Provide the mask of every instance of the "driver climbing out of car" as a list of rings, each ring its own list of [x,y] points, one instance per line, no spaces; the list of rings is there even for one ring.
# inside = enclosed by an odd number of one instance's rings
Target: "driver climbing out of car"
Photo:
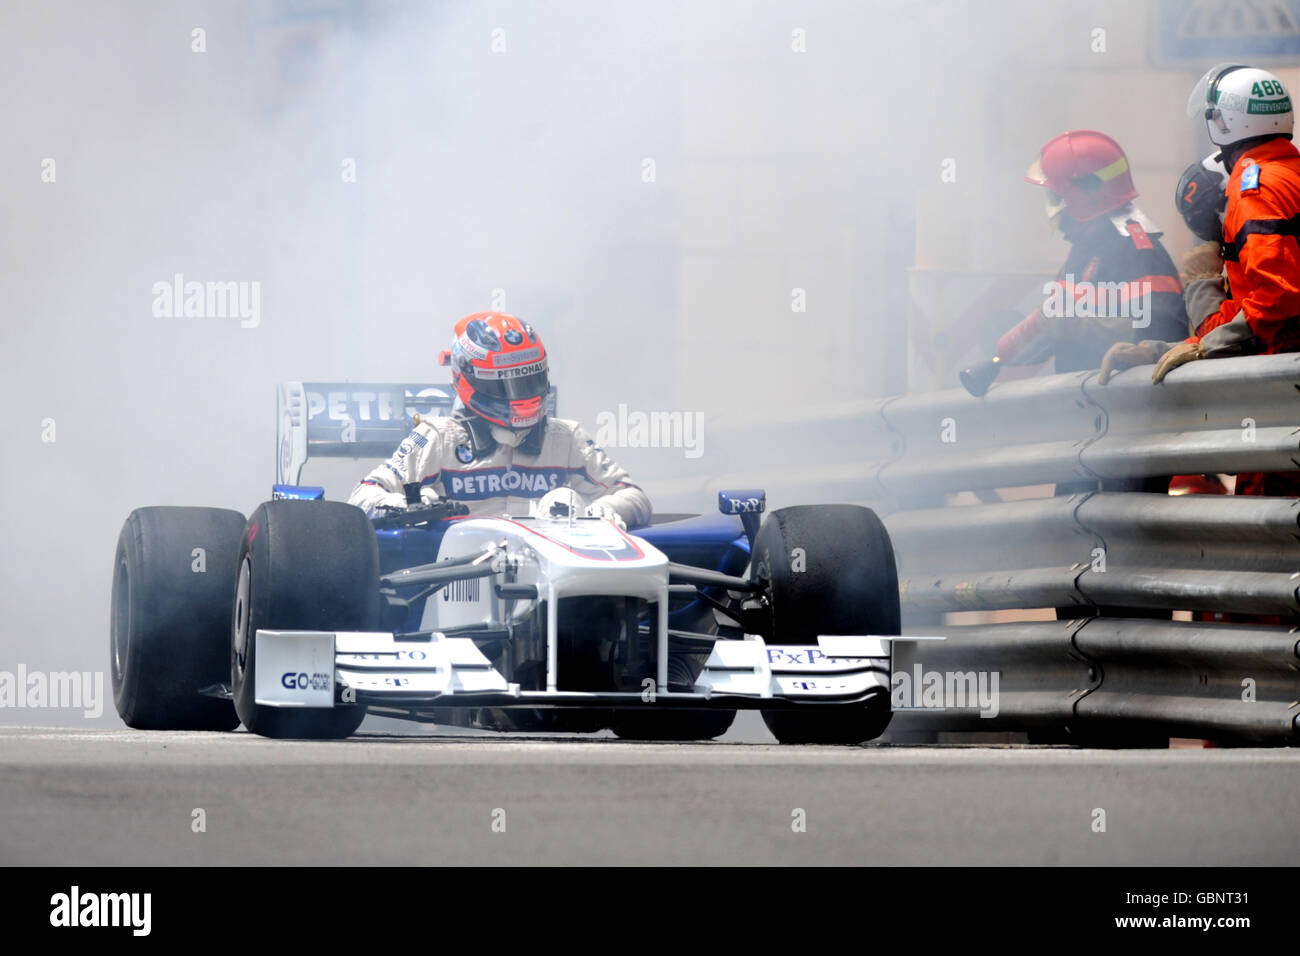
[[[554,489],[568,487],[589,502],[585,516],[609,519],[623,529],[649,525],[652,509],[648,498],[588,435],[577,421],[547,417],[544,405],[549,389],[548,354],[535,328],[514,316],[498,312],[477,312],[458,321],[451,350],[440,353],[439,364],[450,366],[457,399],[452,416],[421,420],[388,460],[371,471],[355,488],[348,500],[372,517],[385,511],[408,509],[406,487],[418,485],[421,504],[432,505],[444,499],[464,503],[474,515],[509,513],[511,504],[539,499]]]

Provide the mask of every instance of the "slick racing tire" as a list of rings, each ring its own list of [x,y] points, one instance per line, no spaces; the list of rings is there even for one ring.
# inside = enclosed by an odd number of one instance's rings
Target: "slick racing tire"
[[[768,582],[771,644],[816,645],[819,634],[898,635],[901,629],[896,565],[890,539],[880,519],[870,509],[850,505],[796,506],[775,511],[766,518],[754,539],[751,577]],[[780,743],[854,745],[881,735],[892,717],[888,691],[864,701],[849,704],[811,703],[787,710],[763,711],[763,721]]]
[[[246,523],[239,550],[233,614],[227,624],[230,634],[230,668],[235,710],[248,731],[272,738],[335,739],[352,735],[365,717],[365,707],[336,700],[334,708],[278,708],[255,703],[257,630],[365,631],[377,629],[378,553],[374,530],[360,508],[340,502],[277,500],[261,504]]]
[[[669,741],[678,742],[712,740],[726,733],[734,721],[736,710],[706,709],[664,709],[657,712],[652,704],[635,709],[613,710],[609,727],[618,738],[648,741]],[[675,655],[669,658],[669,689],[675,691],[691,691],[704,659],[694,661],[685,655]],[[698,659],[702,655],[690,655]]]
[[[118,539],[112,584],[110,623],[110,669],[115,708],[129,728],[159,730],[233,730],[240,722],[230,701],[200,694],[201,689],[226,683],[229,679],[228,634],[244,516],[233,510],[185,507],[151,507],[134,510],[127,518]]]

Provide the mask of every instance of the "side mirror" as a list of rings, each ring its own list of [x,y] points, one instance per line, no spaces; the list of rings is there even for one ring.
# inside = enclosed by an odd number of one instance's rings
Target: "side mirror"
[[[718,510],[725,515],[739,515],[747,537],[752,547],[760,522],[760,515],[765,512],[766,504],[765,490],[757,489],[750,490],[723,490],[718,493]]]
[[[742,515],[748,513],[762,514],[765,510],[766,500],[765,490],[724,490],[718,492],[718,505],[720,513],[730,515]]]

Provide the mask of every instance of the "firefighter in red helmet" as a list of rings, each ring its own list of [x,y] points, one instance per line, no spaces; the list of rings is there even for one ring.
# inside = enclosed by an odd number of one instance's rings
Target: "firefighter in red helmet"
[[[1160,241],[1161,231],[1134,203],[1137,193],[1125,153],[1114,139],[1094,130],[1072,130],[1048,140],[1025,175],[1026,181],[1043,188],[1049,220],[1071,244],[1071,251],[1055,280],[1044,287],[1044,304],[1000,338],[993,362],[963,372],[962,381],[973,394],[982,395],[1002,364],[1036,364],[1054,355],[1057,373],[1098,368],[1107,349],[1116,342],[1161,336],[1181,337],[1187,334],[1187,321],[1177,269]]]

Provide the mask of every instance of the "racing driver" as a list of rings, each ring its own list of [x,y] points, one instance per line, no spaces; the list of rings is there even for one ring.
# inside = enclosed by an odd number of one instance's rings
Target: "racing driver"
[[[439,355],[439,364],[450,366],[457,399],[452,416],[421,420],[389,459],[370,472],[355,488],[348,501],[373,516],[387,509],[406,509],[405,485],[419,482],[421,500],[426,506],[444,498],[467,504],[471,514],[507,514],[512,503],[540,498],[556,488],[569,487],[589,502],[585,516],[609,519],[622,528],[646,526],[653,512],[647,494],[628,480],[628,474],[602,451],[576,421],[548,417],[543,406],[549,389],[548,354],[535,328],[512,315],[498,312],[479,312],[461,319],[455,326],[453,347]]]

